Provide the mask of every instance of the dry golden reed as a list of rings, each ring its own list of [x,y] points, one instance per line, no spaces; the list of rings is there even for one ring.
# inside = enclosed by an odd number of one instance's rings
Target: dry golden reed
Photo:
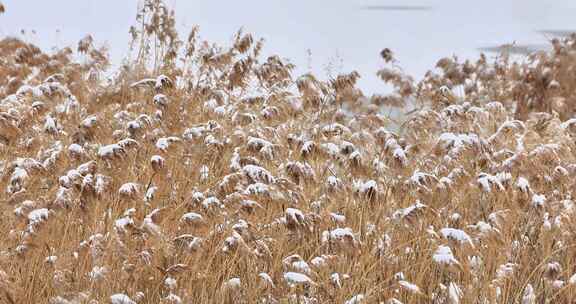
[[[75,49],[65,48],[48,54],[31,44],[11,37],[0,40],[0,213],[0,303],[96,304],[193,303],[572,303],[576,292],[576,228],[574,196],[576,169],[576,137],[575,100],[576,36],[552,41],[551,51],[534,53],[521,63],[502,56],[491,62],[483,55],[475,62],[444,57],[419,83],[403,72],[390,49],[380,52],[385,65],[377,74],[396,89],[392,94],[367,96],[355,86],[361,74],[353,71],[323,81],[311,74],[294,76],[294,66],[279,56],[261,57],[263,42],[240,30],[226,48],[199,39],[197,26],[182,42],[175,29],[174,13],[160,0],[146,0],[139,9],[135,25],[129,29],[132,55],[111,78],[107,72],[110,66],[106,49],[97,47],[92,35],[84,37]],[[384,115],[383,107],[416,107],[398,121]]]

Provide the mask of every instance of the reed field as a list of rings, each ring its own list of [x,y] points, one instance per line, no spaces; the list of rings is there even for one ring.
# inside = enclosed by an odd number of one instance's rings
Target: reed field
[[[406,303],[576,303],[576,184],[576,35],[550,41],[550,50],[535,52],[514,62],[505,53],[493,60],[483,55],[474,61],[444,57],[420,80],[404,74],[392,50],[383,47],[378,77],[395,92],[369,96],[355,86],[361,74],[352,70],[325,80],[312,74],[294,75],[295,67],[281,56],[261,56],[265,43],[254,35],[239,30],[227,45],[216,45],[200,39],[196,26],[183,38],[176,31],[174,13],[159,0],[147,0],[127,33],[130,54],[114,72],[106,50],[89,34],[75,46],[47,53],[26,41],[2,36],[0,47],[0,303],[102,304],[263,303]],[[386,114],[391,107],[405,114],[391,118]],[[0,4],[0,13],[11,9]]]

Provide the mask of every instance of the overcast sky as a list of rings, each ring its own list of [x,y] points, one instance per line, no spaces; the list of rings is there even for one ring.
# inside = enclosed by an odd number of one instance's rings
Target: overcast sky
[[[382,64],[378,54],[382,48],[389,47],[396,53],[401,65],[412,74],[420,76],[442,56],[457,54],[465,58],[478,56],[477,48],[513,42],[524,44],[544,44],[547,38],[536,30],[576,30],[576,0],[486,0],[482,1],[464,0],[372,0],[368,1],[320,0],[234,0],[226,1],[204,0],[167,0],[176,9],[177,23],[184,37],[192,25],[199,24],[202,38],[213,42],[226,43],[241,25],[256,36],[266,38],[266,54],[274,53],[290,59],[299,66],[298,73],[306,72],[309,64],[307,49],[312,51],[311,64],[314,73],[325,75],[325,66],[332,61],[337,70],[342,61],[341,72],[357,70],[362,74],[361,87],[369,93],[382,91],[383,87],[374,74]],[[92,34],[96,41],[109,45],[113,59],[119,61],[126,53],[129,27],[133,24],[138,0],[3,0],[7,10],[0,18],[0,36],[19,35],[21,29],[27,30],[26,38],[46,49],[55,46],[73,45],[86,34]],[[30,30],[35,30],[37,34],[31,35]]]

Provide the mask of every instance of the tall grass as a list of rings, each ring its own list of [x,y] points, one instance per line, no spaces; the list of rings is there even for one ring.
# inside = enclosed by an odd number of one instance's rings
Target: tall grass
[[[0,40],[0,200],[0,296],[3,303],[524,303],[572,303],[576,292],[576,237],[573,195],[576,171],[574,103],[576,55],[576,36],[552,42],[553,51],[536,53],[519,63],[502,56],[492,63],[483,55],[475,62],[446,58],[439,61],[437,69],[418,82],[402,72],[389,49],[380,53],[386,67],[377,74],[396,88],[394,94],[367,96],[355,86],[360,74],[352,71],[322,82],[311,74],[293,76],[294,66],[277,56],[261,58],[262,42],[240,30],[228,46],[218,46],[199,40],[197,27],[182,41],[174,28],[174,14],[159,0],[147,0],[139,11],[136,25],[130,29],[132,54],[111,80],[105,76],[110,64],[105,49],[96,47],[93,37],[82,38],[76,50],[67,47],[49,55],[33,45],[14,38]],[[418,108],[396,123],[380,112],[381,106],[403,107],[409,102]]]

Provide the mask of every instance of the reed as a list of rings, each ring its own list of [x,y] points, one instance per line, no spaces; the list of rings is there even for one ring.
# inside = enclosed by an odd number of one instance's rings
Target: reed
[[[294,76],[294,66],[279,56],[261,57],[263,41],[240,30],[226,48],[199,39],[196,26],[183,41],[175,30],[174,13],[159,0],[145,0],[130,31],[132,54],[112,78],[104,77],[110,65],[106,51],[89,35],[76,46],[48,53],[27,42],[12,38],[0,40],[0,210],[0,298],[3,303],[97,304],[206,303],[572,303],[576,290],[576,237],[573,194],[576,173],[574,108],[576,53],[576,36],[552,41],[552,51],[534,53],[521,62],[502,56],[491,62],[484,55],[474,62],[451,57],[438,60],[437,69],[418,81],[403,72],[390,49],[381,52],[384,68],[377,75],[397,89],[390,95],[367,96],[355,86],[360,74],[352,70],[323,81],[311,74]],[[404,107],[409,103],[417,107],[398,122],[383,114],[381,106]]]

